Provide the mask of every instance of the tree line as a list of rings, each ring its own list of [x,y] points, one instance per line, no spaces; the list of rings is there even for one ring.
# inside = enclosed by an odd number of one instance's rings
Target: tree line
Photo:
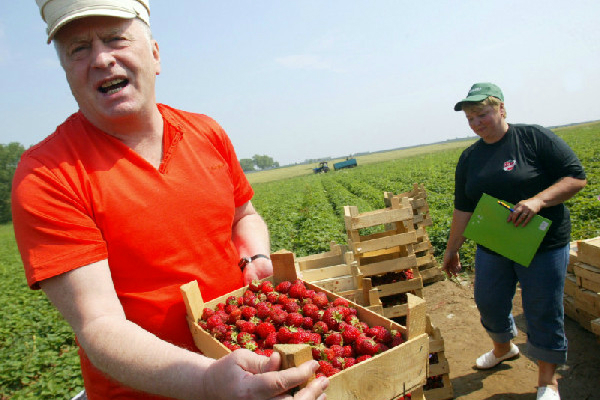
[[[250,159],[239,159],[240,163],[244,172],[256,171],[256,168],[262,170],[279,167],[279,163],[273,160],[273,158],[267,155],[260,155],[256,154]]]

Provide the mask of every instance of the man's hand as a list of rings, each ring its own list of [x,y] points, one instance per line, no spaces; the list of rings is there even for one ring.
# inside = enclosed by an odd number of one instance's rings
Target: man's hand
[[[249,263],[246,266],[243,273],[244,277],[244,285],[246,286],[254,280],[260,280],[269,276],[273,275],[273,266],[271,260],[260,257]]]
[[[296,393],[293,397],[285,392],[307,381],[318,368],[318,363],[314,361],[306,362],[300,366],[280,371],[281,357],[276,351],[270,358],[258,355],[248,350],[237,350],[213,363],[207,370],[203,380],[204,386],[204,398],[229,400],[234,399],[276,399],[280,400],[287,399],[305,400],[326,399],[324,394],[329,382],[326,378],[315,379],[305,388]]]

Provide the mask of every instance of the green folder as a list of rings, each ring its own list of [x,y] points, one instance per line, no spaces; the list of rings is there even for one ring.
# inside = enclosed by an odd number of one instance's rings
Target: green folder
[[[548,230],[551,225],[551,221],[538,215],[534,216],[525,227],[521,226],[515,227],[512,222],[506,222],[511,211],[500,204],[500,200],[484,193],[477,205],[466,227],[463,236],[507,258],[524,266],[528,267]],[[503,202],[512,208],[514,206],[507,202]]]

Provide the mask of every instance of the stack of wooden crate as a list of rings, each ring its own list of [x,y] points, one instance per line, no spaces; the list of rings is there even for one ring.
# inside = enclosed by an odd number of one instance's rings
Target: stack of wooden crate
[[[417,258],[415,254],[414,247],[417,242],[417,234],[413,222],[413,211],[408,198],[393,197],[389,208],[361,213],[356,206],[344,206],[345,224],[348,237],[348,245],[362,277],[361,281],[363,292],[373,296],[364,299],[365,303],[370,306],[382,304],[383,310],[383,315],[389,319],[401,321],[401,318],[406,316],[406,294],[411,293],[422,298],[423,283],[417,265]],[[364,233],[368,228],[374,228],[380,230],[375,233]]]
[[[439,329],[432,324],[429,315],[426,319],[427,326],[426,331],[429,336],[429,369],[426,383],[424,387],[424,392],[428,400],[445,400],[454,398],[452,383],[449,378],[449,364],[445,354],[444,340]]]
[[[415,254],[417,258],[417,266],[419,270],[424,284],[433,283],[444,279],[443,273],[434,256],[434,250],[426,230],[428,226],[432,225],[432,220],[427,200],[427,193],[423,185],[415,183],[412,190],[404,193],[396,194],[389,192],[384,192],[384,200],[386,207],[391,207],[392,198],[408,198],[413,210],[413,219],[414,227],[417,233],[417,242],[414,247]]]
[[[564,306],[566,315],[576,321],[586,329],[596,334],[600,338],[600,237],[576,241],[571,244],[571,251],[565,284]]]

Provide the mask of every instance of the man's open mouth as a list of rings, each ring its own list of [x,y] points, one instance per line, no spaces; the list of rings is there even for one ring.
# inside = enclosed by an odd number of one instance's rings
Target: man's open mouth
[[[99,87],[98,90],[102,93],[108,94],[112,94],[118,92],[128,84],[128,80],[126,79],[115,79],[110,81],[106,82]]]

